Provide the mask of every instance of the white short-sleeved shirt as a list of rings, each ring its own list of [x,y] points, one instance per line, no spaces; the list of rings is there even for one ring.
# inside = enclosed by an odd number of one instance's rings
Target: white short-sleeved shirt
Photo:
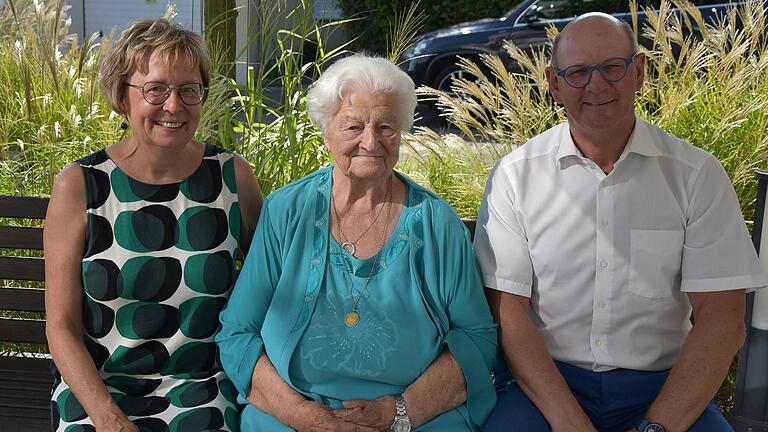
[[[690,329],[691,306],[686,293],[758,288],[767,285],[725,169],[713,156],[638,118],[628,144],[609,175],[580,153],[572,140],[567,123],[555,126],[504,157],[490,174],[478,220],[474,247],[487,287],[531,298],[531,317],[554,359],[596,371],[615,369],[658,370],[672,366]]]

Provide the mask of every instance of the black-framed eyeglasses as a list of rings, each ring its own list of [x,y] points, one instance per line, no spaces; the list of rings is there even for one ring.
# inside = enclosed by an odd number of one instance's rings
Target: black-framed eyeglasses
[[[201,103],[205,98],[207,88],[201,83],[185,83],[177,87],[173,87],[161,82],[147,82],[142,85],[138,85],[127,83],[125,85],[141,90],[143,97],[148,104],[157,105],[162,105],[170,96],[172,91],[176,90],[182,102],[187,105],[196,105]]]
[[[557,75],[563,78],[568,85],[574,88],[585,88],[591,81],[593,72],[597,70],[606,82],[616,82],[622,80],[626,75],[630,65],[633,63],[639,54],[636,54],[627,58],[618,57],[609,59],[600,64],[586,65],[575,65],[562,69],[556,68]]]

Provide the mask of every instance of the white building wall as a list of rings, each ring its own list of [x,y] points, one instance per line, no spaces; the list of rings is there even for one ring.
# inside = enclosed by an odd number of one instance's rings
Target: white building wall
[[[99,32],[106,37],[114,27],[117,35],[131,22],[137,19],[154,19],[164,15],[168,7],[169,1],[155,0],[69,0],[68,3],[73,4],[82,1],[83,26],[86,37],[95,32]],[[202,27],[202,0],[174,0],[169,3],[175,4],[176,15],[173,21],[180,24],[190,30],[200,32]]]

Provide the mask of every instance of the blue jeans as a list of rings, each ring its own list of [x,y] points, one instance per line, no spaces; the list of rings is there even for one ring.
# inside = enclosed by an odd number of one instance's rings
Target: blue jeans
[[[594,372],[556,361],[557,366],[574,395],[599,432],[626,432],[640,421],[659,392],[669,374],[669,370],[651,372],[630,370],[622,370],[603,372]],[[485,432],[551,432],[550,426],[542,414],[523,392],[510,375],[502,359],[496,369],[496,386],[498,401],[485,426]],[[734,432],[714,403],[710,403],[700,417],[690,428],[688,432]]]

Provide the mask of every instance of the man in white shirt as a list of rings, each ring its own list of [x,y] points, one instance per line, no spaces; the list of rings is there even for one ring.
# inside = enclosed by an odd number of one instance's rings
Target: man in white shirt
[[[737,197],[723,168],[713,156],[635,117],[634,99],[643,82],[645,61],[629,26],[606,14],[583,15],[564,28],[554,43],[552,65],[546,72],[553,98],[565,107],[569,120],[541,134],[500,160],[489,178],[477,225],[475,249],[484,277],[488,299],[500,327],[500,345],[514,380],[501,367],[497,376],[498,404],[485,430],[556,431],[732,431],[712,400],[744,338],[745,293],[766,284],[741,214]]]

